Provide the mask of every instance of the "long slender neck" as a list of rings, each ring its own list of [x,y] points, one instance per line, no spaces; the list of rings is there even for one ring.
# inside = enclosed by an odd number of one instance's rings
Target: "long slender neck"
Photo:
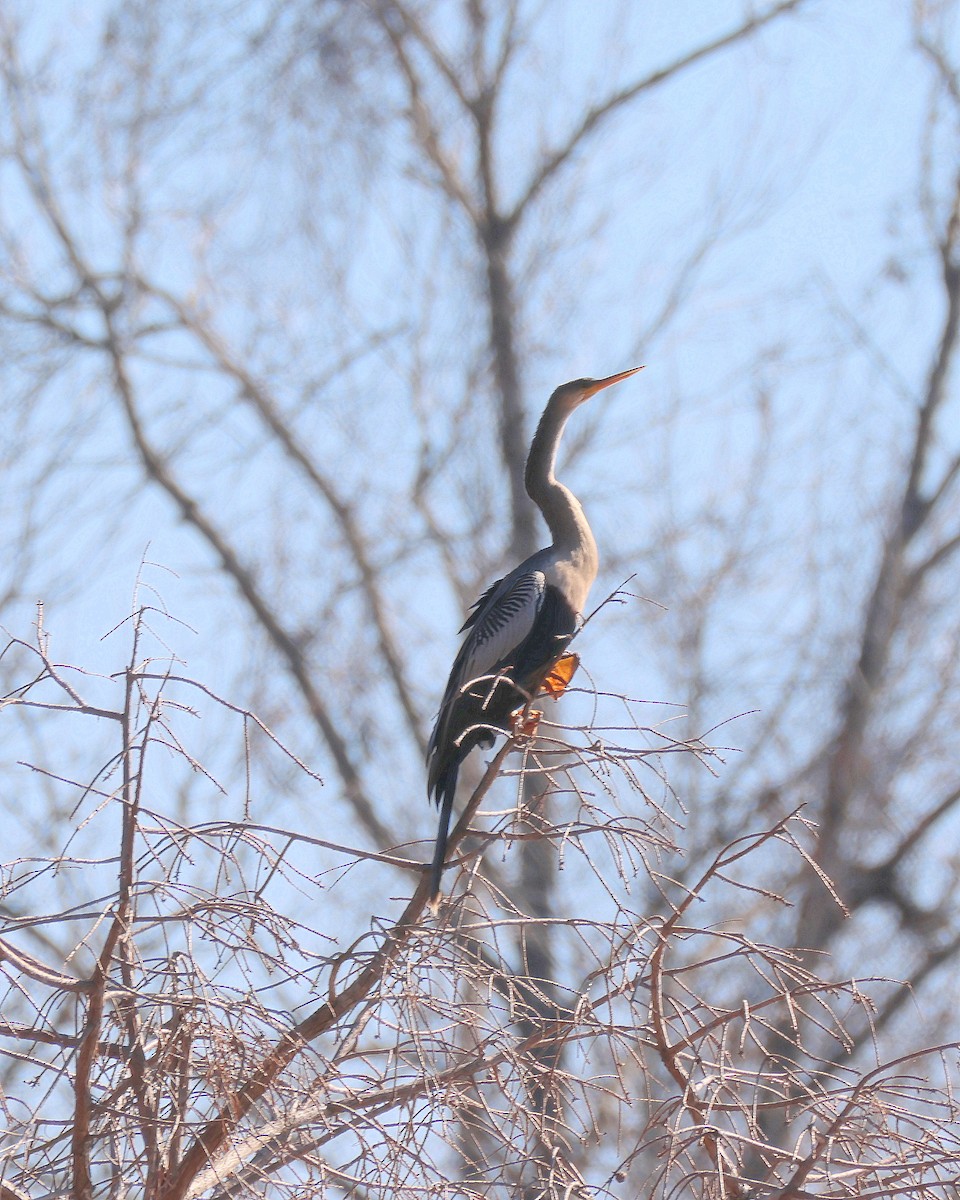
[[[570,490],[556,479],[554,472],[558,447],[571,409],[551,398],[538,425],[526,463],[525,484],[528,494],[540,509],[551,533],[554,548],[570,558],[578,568],[590,573],[590,582],[596,572],[598,560],[596,543],[580,503]]]

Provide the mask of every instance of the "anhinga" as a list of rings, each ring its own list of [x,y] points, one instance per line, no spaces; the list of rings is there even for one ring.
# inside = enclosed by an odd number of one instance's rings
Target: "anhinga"
[[[566,422],[574,410],[597,392],[637,372],[639,367],[600,380],[580,379],[562,385],[550,397],[537,428],[526,463],[525,482],[527,493],[540,509],[552,534],[552,544],[531,556],[503,578],[493,583],[474,605],[460,632],[468,631],[451,670],[428,750],[428,791],[441,810],[431,878],[431,901],[440,891],[449,825],[460,765],[474,746],[492,747],[496,732],[511,732],[511,715],[539,691],[576,632],[598,565],[597,545],[579,501],[554,475],[556,455]]]

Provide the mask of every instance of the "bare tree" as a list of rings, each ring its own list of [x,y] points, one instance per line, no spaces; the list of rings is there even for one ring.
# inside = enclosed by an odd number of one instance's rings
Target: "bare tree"
[[[540,543],[521,468],[542,381],[629,366],[653,348],[665,359],[714,257],[755,224],[767,198],[739,190],[750,135],[676,248],[656,239],[624,269],[643,302],[602,306],[603,338],[588,313],[590,262],[619,213],[656,207],[655,144],[691,135],[677,114],[709,77],[719,98],[731,76],[819,15],[799,0],[696,18],[663,54],[629,4],[595,20],[603,51],[564,52],[563,18],[534,5],[284,3],[240,15],[230,6],[124,4],[60,40],[25,6],[4,11],[0,327],[10,411],[1,601],[16,634],[0,663],[38,815],[14,826],[7,961],[14,991],[45,978],[51,996],[10,1016],[9,1092],[31,1032],[49,1106],[16,1121],[17,1187],[105,1189],[134,1169],[149,1195],[229,1194],[269,1186],[401,1191],[460,1178],[478,1193],[506,1185],[531,1196],[627,1183],[633,1189],[797,1195],[842,1184],[860,1195],[929,1188],[948,1178],[951,1052],[956,1022],[927,985],[956,969],[955,861],[934,844],[955,817],[956,572],[958,452],[947,421],[956,328],[956,80],[948,33],[952,7],[918,8],[905,72],[931,81],[918,190],[929,254],[910,287],[944,307],[926,370],[904,373],[861,312],[819,278],[807,311],[814,349],[752,341],[732,366],[733,425],[750,424],[751,455],[737,455],[733,503],[689,484],[696,454],[638,457],[710,416],[693,391],[652,382],[655,401],[614,440],[602,414],[570,449],[602,528],[608,591],[635,574],[585,631],[597,687],[564,699],[569,723],[473,781],[499,808],[457,846],[443,921],[425,925],[415,870],[430,832],[420,760],[460,611],[498,571]],[[151,558],[181,572],[177,606],[199,633],[163,634],[192,665],[144,666],[140,615],[118,702],[110,649],[81,647],[85,687],[21,637],[36,593],[61,614],[108,603],[112,625],[149,531]],[[796,385],[814,359],[843,364],[861,412],[896,413],[881,454],[857,426],[839,474],[869,463],[841,530],[798,526],[786,447],[823,442],[814,418],[792,425]],[[59,687],[79,724],[120,732],[93,763],[85,733],[54,734],[46,695]],[[922,1038],[895,1026],[911,996],[933,1013]],[[169,716],[178,704],[203,711],[203,734],[191,740]],[[25,786],[11,754],[0,765],[11,812]],[[142,753],[171,755],[142,801]],[[815,375],[817,413],[838,405],[827,368]],[[589,331],[590,362],[560,351],[570,330]],[[869,295],[903,286],[904,265],[891,262]],[[121,839],[91,840],[119,803]],[[678,703],[663,710],[613,698],[619,690]],[[763,599],[764,620],[740,625],[744,596]],[[606,665],[628,661],[628,683],[607,686]],[[762,714],[708,735],[704,730],[761,705]],[[48,1147],[33,1120],[64,1122]],[[844,983],[863,972],[901,982]],[[670,607],[661,618],[634,591]]]
[[[948,1196],[955,1181],[958,1122],[948,1081],[956,1045],[931,1046],[861,1073],[825,1061],[801,1080],[783,1058],[773,1063],[763,1044],[778,1020],[788,1019],[792,1046],[807,1053],[821,1036],[846,1044],[846,1024],[867,1004],[857,985],[815,975],[795,953],[695,923],[706,892],[754,894],[750,863],[772,849],[783,862],[806,857],[804,828],[794,815],[722,847],[689,889],[666,878],[657,863],[677,852],[675,811],[652,804],[638,777],[676,754],[712,759],[704,744],[679,744],[642,725],[551,730],[525,752],[556,792],[558,819],[535,835],[562,849],[566,869],[601,879],[610,899],[604,912],[555,920],[522,915],[477,872],[484,854],[518,833],[509,813],[494,820],[478,849],[464,852],[463,839],[516,743],[509,740],[491,762],[450,840],[476,885],[439,925],[424,916],[429,883],[418,862],[396,852],[372,853],[244,817],[239,808],[187,826],[150,802],[165,786],[160,758],[187,755],[183,726],[212,705],[226,707],[244,744],[256,735],[268,750],[244,781],[245,803],[257,803],[271,755],[306,770],[259,720],[179,673],[169,656],[170,618],[141,607],[120,630],[129,644],[127,665],[112,678],[106,706],[88,701],[82,672],[50,659],[45,638],[7,645],[26,675],[4,708],[94,726],[86,772],[72,779],[58,761],[28,764],[77,798],[76,817],[62,854],[7,865],[7,903],[24,907],[0,939],[7,988],[2,1027],[4,1055],[35,1087],[8,1091],[3,1194],[96,1196],[127,1188],[147,1197],[444,1193],[454,1151],[467,1137],[484,1150],[482,1171],[450,1186],[457,1195],[524,1190],[545,1196],[603,1194],[623,1184],[647,1194],[802,1196],[840,1187],[849,1195]],[[348,946],[321,919],[363,866],[380,877],[401,871],[410,883],[407,903]],[[584,965],[566,978],[565,1001],[544,1021],[545,987],[555,998],[558,985],[515,969],[509,934],[519,921],[525,929],[551,923],[558,952]],[[40,913],[31,906],[40,876],[52,870],[98,876],[102,892],[65,911]],[[24,938],[47,927],[76,944],[62,965],[23,947]],[[775,1111],[800,1131],[791,1147],[763,1140],[764,1117]],[[662,896],[670,916],[650,918],[629,893],[643,879]],[[591,797],[590,785],[605,793],[612,778],[636,809],[614,813]],[[717,999],[733,974],[755,994],[736,1009]],[[336,867],[319,880],[304,868],[319,847]],[[744,1163],[760,1159],[762,1172],[748,1180]],[[553,1102],[531,1104],[531,1089]]]

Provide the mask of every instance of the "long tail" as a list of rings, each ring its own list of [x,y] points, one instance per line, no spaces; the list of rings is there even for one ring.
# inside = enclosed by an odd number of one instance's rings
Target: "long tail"
[[[449,828],[458,778],[459,764],[454,763],[447,767],[437,782],[435,793],[440,811],[439,818],[439,826],[431,870],[431,884],[429,900],[432,905],[439,895],[445,860]]]

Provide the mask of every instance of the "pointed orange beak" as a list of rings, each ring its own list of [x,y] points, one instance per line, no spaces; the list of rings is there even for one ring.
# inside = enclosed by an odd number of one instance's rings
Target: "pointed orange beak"
[[[644,369],[643,365],[633,368],[591,383],[584,391],[584,399],[591,397],[601,390],[610,386]]]

